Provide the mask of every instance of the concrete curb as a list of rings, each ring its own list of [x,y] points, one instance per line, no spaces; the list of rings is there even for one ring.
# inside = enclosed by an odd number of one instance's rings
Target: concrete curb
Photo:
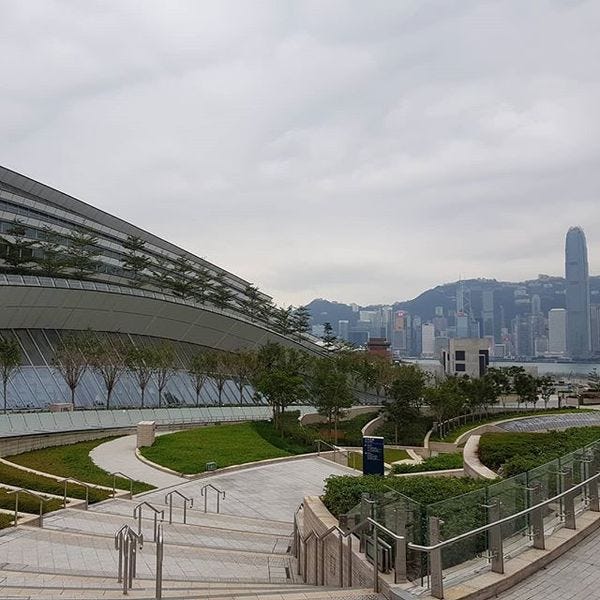
[[[463,451],[463,468],[466,475],[475,479],[486,479],[491,480],[499,478],[499,475],[487,467],[479,460],[478,453],[480,435],[473,435],[469,437]]]

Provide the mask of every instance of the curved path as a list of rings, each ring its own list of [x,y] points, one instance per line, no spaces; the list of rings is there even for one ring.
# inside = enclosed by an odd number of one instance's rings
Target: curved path
[[[498,423],[497,427],[507,431],[520,432],[531,432],[553,430],[561,430],[572,427],[600,426],[600,411],[581,411],[581,412],[546,415],[523,418],[512,419],[503,423]]]
[[[140,461],[135,455],[136,443],[136,435],[128,435],[99,445],[90,452],[91,459],[99,467],[109,472],[120,472],[132,478],[161,488],[188,482],[188,479],[176,476],[154,468]]]

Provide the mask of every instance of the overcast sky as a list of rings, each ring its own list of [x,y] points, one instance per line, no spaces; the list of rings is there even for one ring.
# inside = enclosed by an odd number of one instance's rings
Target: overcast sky
[[[437,284],[475,276],[511,280],[563,273],[564,234],[570,225],[581,224],[587,234],[591,274],[600,272],[600,1],[506,0],[491,2],[463,0],[311,1],[69,1],[0,0],[0,163],[126,219],[256,283],[280,303],[297,305],[318,297],[363,304],[408,299]]]

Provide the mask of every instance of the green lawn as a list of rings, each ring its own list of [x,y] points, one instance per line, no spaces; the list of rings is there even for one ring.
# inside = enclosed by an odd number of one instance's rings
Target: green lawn
[[[458,469],[463,467],[463,459],[462,454],[456,454],[441,454],[435,457],[429,458],[418,464],[403,464],[395,465],[393,472],[395,474],[408,473],[414,473],[452,469]]]
[[[25,488],[44,493],[48,493],[62,496],[64,492],[64,484],[60,482],[50,478],[26,472],[14,467],[0,463],[0,484],[4,483],[12,486]],[[85,489],[81,486],[73,484],[67,484],[67,495],[72,498],[77,498],[81,499],[85,498]],[[89,492],[89,499],[90,503],[107,499],[111,494],[110,492],[92,488]]]
[[[501,420],[519,417],[523,417],[560,414],[577,412],[581,411],[592,410],[583,408],[562,408],[560,409],[553,409],[530,411],[512,412],[508,408],[506,413],[497,413],[486,418],[460,426],[453,430],[440,441],[447,442],[454,442],[464,433],[474,428],[487,423],[492,423]],[[433,433],[430,440],[439,440],[439,438]]]
[[[207,462],[216,462],[218,468],[268,459],[289,456],[297,453],[294,449],[304,450],[294,442],[288,443],[285,438],[280,438],[267,422],[211,426],[193,429],[158,437],[152,446],[140,449],[142,455],[152,461],[181,473],[190,474],[203,472]]]
[[[90,441],[86,441],[68,445],[46,448],[8,457],[7,460],[23,466],[62,477],[70,477],[89,483],[112,487],[113,483],[113,476],[95,465],[88,454],[97,446],[114,438],[110,437]],[[140,482],[134,482],[133,493],[139,493],[153,489],[153,486]],[[123,478],[116,478],[117,488],[128,491],[130,486],[129,481]]]
[[[8,527],[12,525],[13,517],[10,515],[4,513],[0,513],[0,529],[3,529]]]
[[[36,497],[23,493],[19,494],[19,512],[37,514],[39,514],[40,501]],[[0,489],[0,508],[8,510],[14,510],[15,504],[15,494],[9,492],[9,490],[4,489]],[[61,500],[55,499],[49,499],[43,503],[43,512],[45,513],[62,508],[63,504]],[[4,515],[0,512],[0,516]]]

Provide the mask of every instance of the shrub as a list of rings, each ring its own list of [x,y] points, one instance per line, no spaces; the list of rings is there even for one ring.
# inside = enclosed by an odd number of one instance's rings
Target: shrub
[[[463,468],[463,459],[462,454],[448,453],[426,459],[421,464],[402,464],[394,465],[393,470],[393,474],[413,473]]]

